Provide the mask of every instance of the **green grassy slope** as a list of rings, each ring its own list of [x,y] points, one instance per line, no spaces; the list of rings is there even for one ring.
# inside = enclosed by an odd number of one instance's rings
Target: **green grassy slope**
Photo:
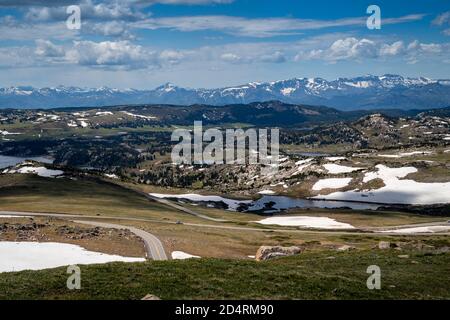
[[[82,289],[70,291],[66,288],[66,268],[0,274],[0,299],[139,299],[149,293],[156,295],[164,299],[402,299],[450,299],[450,254],[432,255],[410,253],[409,258],[401,258],[397,256],[406,252],[370,250],[343,253],[332,252],[316,253],[305,253],[298,256],[263,262],[209,259],[176,261],[136,263],[132,264],[118,263],[103,265],[82,266]],[[381,290],[368,290],[366,286],[367,275],[366,270],[369,265],[378,265],[381,269]]]

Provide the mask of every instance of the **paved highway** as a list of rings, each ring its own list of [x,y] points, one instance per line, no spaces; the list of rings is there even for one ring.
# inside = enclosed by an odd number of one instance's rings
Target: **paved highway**
[[[77,223],[86,224],[98,227],[106,228],[121,229],[126,229],[130,231],[139,237],[143,240],[145,245],[148,257],[154,260],[169,260],[166,254],[163,246],[160,240],[155,236],[143,230],[133,227],[115,224],[95,221],[73,220],[73,222]]]

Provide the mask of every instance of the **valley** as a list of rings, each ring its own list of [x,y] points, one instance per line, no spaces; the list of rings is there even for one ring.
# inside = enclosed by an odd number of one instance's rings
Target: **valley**
[[[273,101],[246,105],[206,106],[127,105],[96,108],[35,110],[1,109],[0,135],[0,240],[6,244],[36,243],[73,245],[102,254],[114,255],[113,262],[131,258],[169,261],[125,262],[147,277],[156,276],[146,268],[159,268],[156,274],[163,277],[168,269],[180,276],[183,268],[198,268],[196,260],[216,270],[231,268],[222,278],[227,282],[240,271],[242,280],[253,276],[253,272],[273,272],[271,268],[288,268],[293,264],[310,268],[311,259],[329,259],[343,268],[327,285],[340,287],[338,278],[354,272],[347,268],[356,262],[375,257],[400,265],[405,257],[411,267],[400,283],[401,288],[418,264],[432,263],[435,271],[444,272],[449,243],[450,191],[450,112],[448,108],[430,110],[340,111],[331,108],[288,104]],[[228,165],[210,164],[172,164],[171,152],[175,142],[171,141],[171,132],[178,128],[191,129],[194,119],[202,119],[204,128],[280,128],[280,155],[276,175],[267,173],[261,164]],[[145,284],[138,291],[118,293],[117,298],[132,298],[148,289],[164,298],[221,298],[229,296],[245,298],[293,298],[304,297],[300,291],[294,289],[285,295],[279,290],[243,292],[237,295],[219,285],[214,293],[175,290],[170,293],[150,288]],[[58,264],[49,264],[43,271],[19,271],[17,281],[28,281],[35,276],[44,279],[41,286],[49,297],[68,298],[108,297],[112,293],[104,292],[99,296],[55,293],[46,283],[59,276]],[[252,264],[261,246],[301,248],[299,256]],[[112,276],[122,277],[122,266],[116,263],[81,267],[94,279],[114,265]],[[0,273],[0,288],[11,297],[21,297],[23,293],[7,289],[4,282],[17,273]],[[447,296],[448,292],[442,287],[425,286],[425,292],[435,297]],[[383,297],[416,297],[403,288],[383,293]],[[146,233],[155,238],[160,253],[146,249],[152,242],[144,242]],[[352,286],[346,283],[340,297],[357,296]],[[311,291],[306,297],[331,297],[328,293]],[[299,280],[305,276],[295,271],[292,276]],[[320,275],[307,281],[324,281]],[[384,249],[383,243],[389,243],[393,248]],[[194,288],[203,285],[189,282]]]

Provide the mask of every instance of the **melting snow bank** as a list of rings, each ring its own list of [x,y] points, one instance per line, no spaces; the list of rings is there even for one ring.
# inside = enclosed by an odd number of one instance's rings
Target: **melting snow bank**
[[[327,157],[325,158],[326,160],[334,162],[335,161],[346,160],[346,157],[334,156],[336,157]]]
[[[450,203],[450,182],[444,183],[423,183],[408,179],[399,179],[405,177],[411,173],[417,172],[417,169],[413,167],[390,168],[381,164],[376,166],[379,171],[366,173],[363,181],[365,183],[377,178],[383,180],[385,186],[375,190],[363,191],[356,190],[341,192],[336,192],[326,195],[320,195],[312,198],[329,200],[352,201],[360,201],[377,203],[396,204],[411,204],[424,205],[444,203]]]
[[[36,174],[42,177],[55,177],[64,174],[64,172],[60,170],[56,170],[48,169],[44,167],[37,167],[25,166],[18,169],[4,170],[3,173],[7,173],[11,174],[15,173],[26,174]]]
[[[174,251],[171,253],[172,259],[177,260],[181,260],[193,258],[201,258],[198,256],[193,255],[180,251]]]
[[[414,151],[410,152],[406,152],[395,154],[379,154],[378,157],[392,158],[396,158],[407,157],[417,155],[421,155],[423,156],[430,155],[433,153],[430,151]]]
[[[364,168],[355,167],[351,167],[334,164],[324,164],[323,167],[329,172],[327,173],[333,174],[348,173],[359,170],[363,169]]]
[[[310,228],[325,229],[355,229],[352,225],[344,223],[338,222],[333,219],[324,217],[298,216],[287,216],[283,217],[270,217],[256,222],[258,223],[268,225],[293,226],[298,226]]]
[[[270,195],[275,194],[275,192],[271,190],[264,190],[257,192],[262,195]]]
[[[351,182],[352,178],[332,178],[328,179],[322,179],[316,182],[312,188],[314,190],[320,190],[329,188],[332,189],[337,189],[345,187]]]
[[[400,229],[388,230],[382,231],[380,232],[387,233],[410,234],[419,233],[428,233],[445,232],[450,231],[450,226],[427,226],[425,227],[417,227]]]
[[[0,242],[0,272],[9,272],[25,270],[39,270],[77,264],[95,264],[113,262],[141,262],[146,260],[143,258],[124,257],[117,255],[111,255],[97,252],[89,251],[79,246],[70,244],[47,242],[49,243],[37,242]]]
[[[152,120],[157,118],[153,116],[147,116],[143,115],[135,114],[125,111],[121,111],[122,113],[132,117],[145,119],[148,120]]]

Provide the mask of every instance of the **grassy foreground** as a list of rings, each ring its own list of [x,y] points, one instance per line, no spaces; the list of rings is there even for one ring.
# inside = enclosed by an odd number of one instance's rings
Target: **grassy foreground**
[[[263,262],[238,260],[200,259],[176,261],[136,263],[132,264],[120,263],[101,265],[82,266],[81,283],[83,289],[70,291],[66,287],[66,268],[0,274],[0,299],[139,299],[149,293],[156,295],[164,299],[450,299],[450,254],[433,255],[391,250],[386,251],[374,250],[338,253],[337,252],[307,253],[298,256]],[[378,265],[381,269],[381,290],[367,290],[366,281],[369,275],[365,271],[369,265]],[[407,258],[397,256],[409,254]]]

